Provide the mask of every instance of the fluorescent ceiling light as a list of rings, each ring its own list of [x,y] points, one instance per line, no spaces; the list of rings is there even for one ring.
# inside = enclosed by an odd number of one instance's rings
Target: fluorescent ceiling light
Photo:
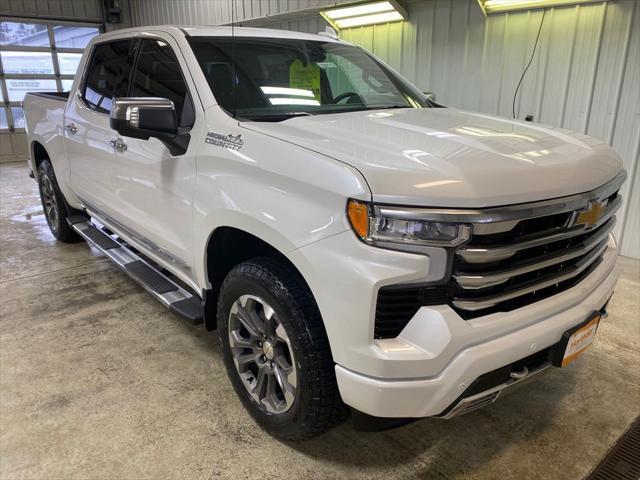
[[[584,3],[591,3],[602,0],[477,0],[481,8],[485,14],[499,13],[504,12],[518,10],[538,9],[542,8],[562,6],[573,5]]]
[[[349,17],[366,15],[376,13],[394,11],[393,6],[387,1],[384,1],[376,3],[371,3],[358,6],[339,8],[332,10],[327,10],[326,15],[333,20]]]
[[[401,21],[407,18],[407,12],[394,0],[353,4],[346,7],[336,8],[325,10],[320,12],[323,17],[336,29],[348,28],[360,26]]]
[[[359,26],[393,22],[400,21],[404,19],[400,13],[394,11],[392,12],[388,12],[372,15],[348,18],[338,20],[334,21],[339,29]]]

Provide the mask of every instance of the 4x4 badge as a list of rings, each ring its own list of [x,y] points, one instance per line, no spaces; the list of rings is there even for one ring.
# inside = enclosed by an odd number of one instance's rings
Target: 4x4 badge
[[[208,132],[204,142],[210,144],[217,146],[233,150],[240,150],[244,143],[241,133],[236,135],[230,134],[225,135],[213,132]]]

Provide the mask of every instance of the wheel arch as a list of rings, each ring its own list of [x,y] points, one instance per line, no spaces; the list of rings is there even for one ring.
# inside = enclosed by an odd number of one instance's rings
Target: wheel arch
[[[38,169],[42,161],[46,159],[51,161],[51,157],[42,143],[37,140],[31,141],[30,150],[30,156],[34,175],[37,175]]]
[[[241,263],[252,258],[267,256],[273,257],[293,270],[304,284],[313,298],[313,294],[309,285],[298,268],[281,250],[250,232],[239,228],[228,226],[218,226],[209,236],[206,247],[205,266],[205,273],[207,277],[207,283],[211,287],[203,292],[205,324],[208,331],[216,328],[216,316],[218,296],[224,279],[232,268]]]

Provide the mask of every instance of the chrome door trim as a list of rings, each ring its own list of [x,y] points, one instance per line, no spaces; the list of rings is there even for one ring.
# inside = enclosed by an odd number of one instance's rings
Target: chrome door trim
[[[96,217],[98,221],[106,226],[112,225],[115,229],[120,230],[127,236],[139,243],[150,251],[178,267],[186,271],[191,271],[191,268],[185,261],[166,250],[144,236],[127,227],[103,211],[86,201],[86,199],[76,192],[75,194],[80,201],[82,205],[91,215]]]
[[[79,130],[77,126],[72,122],[70,123],[65,125],[65,130],[72,135],[73,135],[77,134]]]

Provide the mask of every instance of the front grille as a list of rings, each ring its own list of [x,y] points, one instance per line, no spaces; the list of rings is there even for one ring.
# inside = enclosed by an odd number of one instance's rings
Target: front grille
[[[472,224],[473,232],[468,242],[452,252],[453,258],[450,281],[441,285],[429,286],[394,285],[380,289],[376,305],[375,338],[392,338],[397,336],[422,306],[448,304],[465,320],[497,312],[514,310],[557,294],[576,285],[594,271],[601,262],[616,221],[615,214],[622,202],[618,191],[626,175],[622,173],[613,180],[592,192],[559,199],[480,211],[455,210],[438,215],[452,215],[452,220]]]
[[[578,224],[572,225],[579,212],[575,211],[523,220],[507,230],[495,233],[485,224],[483,232],[473,234],[469,242],[456,252],[453,265],[449,304],[464,318],[468,319],[500,311],[509,311],[554,295],[576,284],[597,267],[607,246],[608,238],[616,222],[615,213],[622,201],[616,191],[602,201],[603,207],[599,220],[592,225]]]

